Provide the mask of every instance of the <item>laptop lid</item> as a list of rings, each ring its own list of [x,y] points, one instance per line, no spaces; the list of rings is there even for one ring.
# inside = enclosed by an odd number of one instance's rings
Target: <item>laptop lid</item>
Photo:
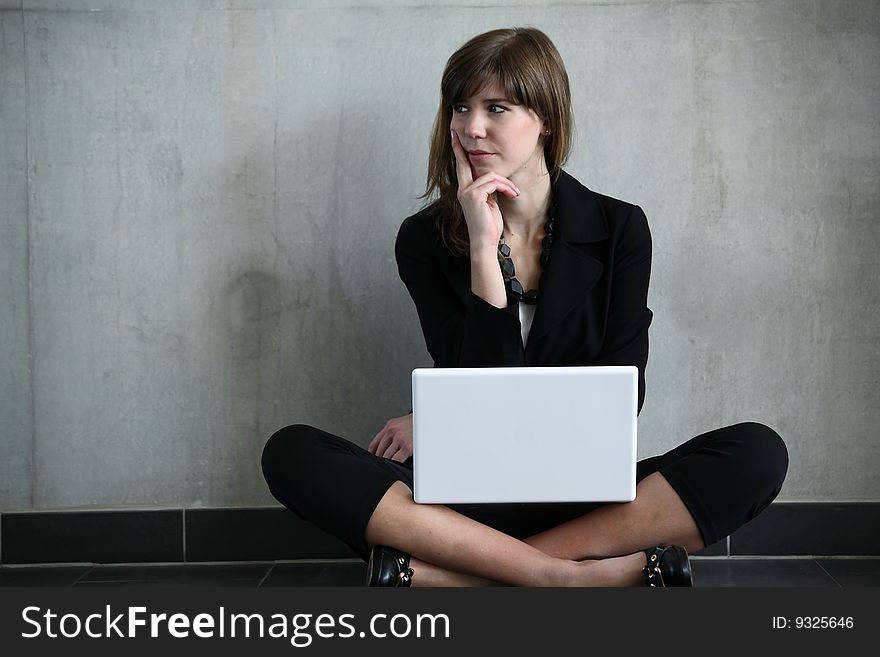
[[[420,503],[603,502],[632,501],[635,497],[637,430],[637,368],[633,366],[601,366],[587,367],[419,368],[412,371],[413,419],[414,499]]]

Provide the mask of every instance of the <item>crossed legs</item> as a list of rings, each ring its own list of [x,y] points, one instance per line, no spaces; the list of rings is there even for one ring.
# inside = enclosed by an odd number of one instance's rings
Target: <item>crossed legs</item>
[[[657,544],[680,544],[692,552],[704,546],[695,519],[660,470],[683,485],[693,497],[692,507],[709,539],[728,535],[763,511],[779,493],[788,469],[788,454],[784,441],[774,430],[760,423],[742,422],[698,435],[663,455],[638,462],[636,471],[646,474],[637,485],[635,502],[608,504],[520,541],[444,506],[416,505],[406,483],[413,470],[386,459],[380,459],[349,441],[308,425],[292,425],[276,432],[263,449],[262,468],[271,492],[285,507],[341,539],[362,555],[369,545],[388,545],[411,554],[415,585],[469,585],[492,584],[527,585],[638,585],[645,560],[642,550]],[[352,482],[340,489],[339,480]]]
[[[657,544],[680,544],[690,552],[703,548],[702,537],[690,513],[675,491],[658,471],[639,481],[634,502],[608,505],[523,540],[516,539],[444,506],[415,504],[409,486],[399,481],[393,484],[379,502],[367,526],[366,537],[370,545],[388,545],[410,553],[414,586],[474,586],[500,584],[519,586],[616,586],[639,585],[645,558],[641,550]]]

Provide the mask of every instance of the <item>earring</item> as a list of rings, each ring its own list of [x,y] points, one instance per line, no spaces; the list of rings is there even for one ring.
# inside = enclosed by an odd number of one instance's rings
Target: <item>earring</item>
[[[544,135],[546,136],[550,135],[550,130],[548,127],[546,130],[545,128]]]

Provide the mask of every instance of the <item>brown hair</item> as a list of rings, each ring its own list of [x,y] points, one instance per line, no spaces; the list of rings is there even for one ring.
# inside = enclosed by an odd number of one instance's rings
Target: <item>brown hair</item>
[[[537,28],[511,28],[494,30],[475,36],[451,55],[447,62],[441,81],[441,100],[432,131],[429,156],[426,190],[421,198],[434,197],[439,210],[437,222],[444,243],[456,256],[469,253],[468,229],[457,196],[457,181],[455,159],[450,140],[450,126],[453,104],[472,96],[490,84],[497,84],[511,101],[532,110],[547,124],[550,134],[544,138],[544,153],[551,179],[555,182],[570,150],[573,126],[569,81],[562,59],[551,40]]]

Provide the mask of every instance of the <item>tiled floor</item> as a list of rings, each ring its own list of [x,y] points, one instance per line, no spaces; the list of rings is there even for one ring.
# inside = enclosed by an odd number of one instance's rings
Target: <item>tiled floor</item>
[[[65,565],[51,566],[0,566],[0,586],[141,586],[162,585],[262,587],[363,586],[366,568],[362,561],[335,560],[329,561],[270,562],[223,564]],[[691,560],[695,587],[831,587],[880,586],[880,559],[742,558],[695,558]]]

